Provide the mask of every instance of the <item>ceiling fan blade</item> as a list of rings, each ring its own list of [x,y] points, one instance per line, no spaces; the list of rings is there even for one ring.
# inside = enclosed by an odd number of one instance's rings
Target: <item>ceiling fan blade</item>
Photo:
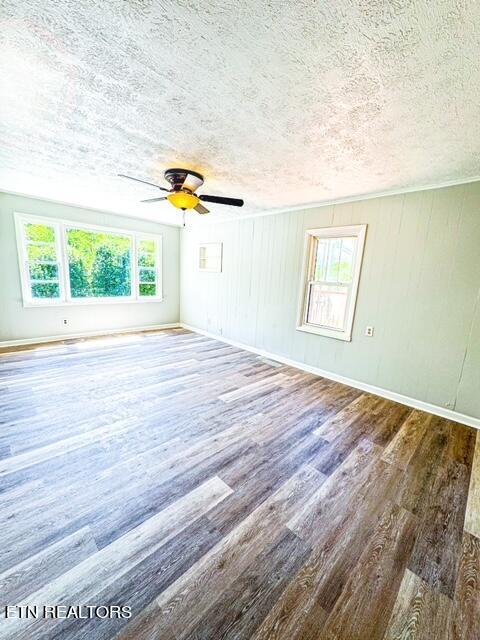
[[[190,191],[195,192],[203,183],[203,179],[197,176],[190,173],[187,174],[182,186]]]
[[[143,200],[140,201],[143,203],[149,203],[156,202],[160,201],[167,200],[167,197],[158,197],[160,198],[155,198]]]
[[[226,197],[207,195],[202,194],[198,196],[200,200],[213,203],[222,204],[241,207],[244,203],[243,199],[238,199]]]
[[[198,203],[194,209],[197,213],[201,214],[205,214],[209,213],[209,210],[200,203]]]
[[[120,177],[121,177],[138,182],[152,186],[157,188],[163,191],[167,191],[168,192],[169,190],[156,184],[146,181],[129,176],[122,174],[116,174]]]

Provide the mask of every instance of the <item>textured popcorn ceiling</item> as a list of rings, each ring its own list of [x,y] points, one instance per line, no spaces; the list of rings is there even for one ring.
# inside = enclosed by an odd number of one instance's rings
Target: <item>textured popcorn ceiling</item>
[[[166,166],[186,166],[204,173],[206,182],[203,192],[245,198],[243,210],[212,205],[210,220],[368,193],[468,179],[480,175],[480,2],[465,0],[301,0],[291,1],[269,0],[0,0],[1,11],[0,189],[169,222],[179,222],[180,214],[167,202],[141,206],[137,200],[161,194],[148,186],[142,187],[115,177],[118,172],[159,181]]]

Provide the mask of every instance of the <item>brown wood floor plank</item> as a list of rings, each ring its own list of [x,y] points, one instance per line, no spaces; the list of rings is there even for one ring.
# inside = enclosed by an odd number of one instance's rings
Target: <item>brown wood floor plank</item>
[[[437,473],[440,467],[444,452],[448,444],[449,428],[445,420],[433,417],[430,422],[429,428],[416,451],[413,455],[404,473],[398,493],[398,501],[405,508],[415,514],[420,514],[424,512]]]
[[[369,425],[369,437],[376,443],[384,447],[389,444],[392,439],[397,433],[401,425],[408,417],[411,413],[412,409],[401,404],[383,400],[379,408],[373,412],[373,415]]]
[[[465,531],[463,538],[461,554],[454,599],[454,605],[452,614],[454,635],[455,640],[459,639],[466,640],[477,640],[480,636],[480,539]]]
[[[465,466],[451,461],[447,467],[440,470],[431,492],[429,501],[423,515],[423,521],[409,566],[411,570],[431,585],[452,598],[455,587],[468,487],[468,473]]]
[[[454,640],[452,626],[452,601],[446,596],[434,590],[423,580],[407,569],[404,575],[384,638],[384,640],[401,640],[407,638],[411,640]],[[458,639],[464,636],[457,636]]]
[[[322,563],[325,554],[311,554],[297,574],[290,582],[286,589],[257,630],[252,640],[291,640],[317,637],[326,621],[328,614],[318,602],[318,585],[322,570]]]
[[[343,590],[319,637],[327,639],[334,638],[349,640],[375,640],[383,637],[414,541],[416,522],[414,516],[395,504],[391,509],[387,510],[379,524],[373,532],[369,543]]]
[[[398,480],[398,471],[376,457],[367,468],[359,485],[352,489],[349,495],[341,493],[339,497],[342,503],[342,509],[328,509],[318,521],[313,533],[309,532],[307,538],[314,547],[314,551],[296,578],[300,585],[309,585],[308,591],[305,595],[305,607],[314,609],[319,606],[328,613],[332,610],[357,563],[363,550],[370,540],[371,535],[386,510],[390,509]],[[315,619],[308,615],[307,621],[309,627],[312,631],[316,625]]]
[[[441,592],[453,599],[454,594],[462,541],[464,519],[468,494],[470,470],[473,451],[472,440],[473,430],[459,425],[457,429],[450,426],[449,442],[439,466],[425,509],[421,515],[422,523],[409,566],[411,570]]]
[[[480,538],[480,436],[477,432],[476,437],[476,442],[471,474],[468,498],[465,517],[465,530],[476,537]]]
[[[221,595],[205,612],[203,617],[191,633],[186,633],[182,624],[172,627],[177,640],[188,638],[199,640],[210,640],[214,638],[221,640],[237,638],[250,638],[255,630],[261,623],[303,561],[310,551],[309,547],[289,530],[284,529],[279,538],[262,552],[255,560]]]
[[[368,394],[361,394],[340,411],[333,416],[323,421],[316,431],[317,435],[330,442],[337,438],[343,432],[347,430],[352,423],[357,421],[362,418],[372,409],[381,403],[381,399],[376,396],[372,396]]]
[[[312,496],[302,509],[296,513],[287,525],[291,530],[302,538],[309,541],[314,545],[323,531],[322,523],[332,524],[332,518],[343,518],[343,513],[338,507],[339,498],[343,502],[343,510],[354,499],[363,483],[368,476],[369,469],[379,456],[380,449],[368,440],[363,440],[336,470]]]
[[[382,456],[383,460],[404,470],[407,468],[417,448],[424,437],[426,430],[429,426],[432,416],[421,411],[413,410],[403,423],[395,436],[386,448]]]

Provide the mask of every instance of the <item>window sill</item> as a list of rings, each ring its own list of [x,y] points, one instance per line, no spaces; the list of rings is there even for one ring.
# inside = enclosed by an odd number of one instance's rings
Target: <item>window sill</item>
[[[87,299],[67,301],[49,301],[35,302],[23,301],[23,308],[34,308],[41,307],[39,308],[54,307],[71,307],[93,305],[99,305],[132,304],[138,303],[142,304],[155,302],[158,303],[163,302],[164,298],[162,297],[153,297],[146,299]]]
[[[299,331],[305,332],[332,338],[344,341],[351,341],[351,334],[347,333],[348,332],[337,331],[325,328],[308,325],[301,325],[297,327],[298,332]]]

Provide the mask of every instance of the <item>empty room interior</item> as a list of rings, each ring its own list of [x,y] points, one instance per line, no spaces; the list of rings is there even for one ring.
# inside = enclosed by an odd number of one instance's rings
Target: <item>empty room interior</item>
[[[191,0],[2,0],[0,14],[0,640],[480,640],[480,5],[472,0],[345,0],[325,1]]]

